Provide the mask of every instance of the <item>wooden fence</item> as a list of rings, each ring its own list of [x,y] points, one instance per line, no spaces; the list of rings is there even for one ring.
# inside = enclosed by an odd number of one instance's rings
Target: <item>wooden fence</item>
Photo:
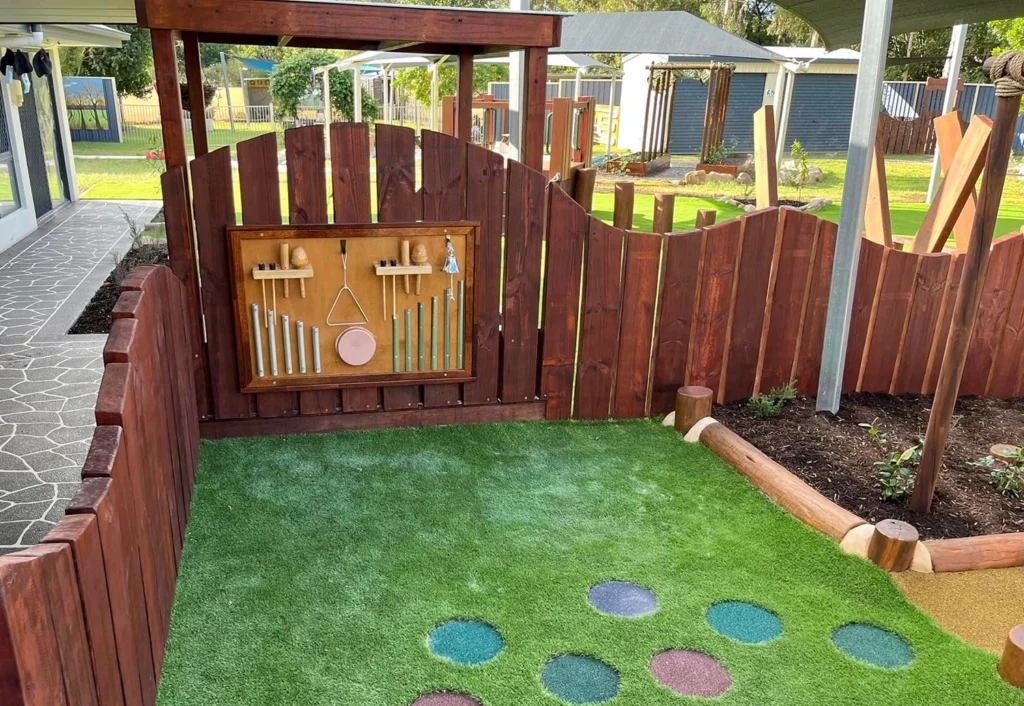
[[[191,331],[186,320],[186,290],[167,267],[143,267],[126,278],[104,354],[105,367],[96,410],[97,427],[83,470],[82,488],[54,529],[35,547],[0,557],[0,702],[6,706],[151,706],[155,704],[198,452],[199,427],[193,387]]]
[[[834,224],[791,209],[769,209],[701,230],[664,235],[620,230],[587,215],[571,197],[537,171],[441,133],[422,131],[422,186],[417,189],[414,134],[408,127],[376,126],[377,208],[379,221],[470,219],[481,221],[480,316],[475,332],[477,380],[472,383],[249,394],[239,393],[225,228],[235,223],[230,150],[226,147],[194,160],[191,169],[207,348],[195,351],[209,382],[198,376],[203,435],[214,437],[428,424],[572,417],[586,419],[639,417],[669,411],[676,387],[692,383],[713,388],[720,403],[741,399],[795,380],[802,395],[816,393],[836,231]],[[960,265],[954,254],[914,255],[865,241],[858,276],[844,389],[895,393],[932,392],[942,356]],[[1019,330],[1024,331],[1024,308],[1013,295],[1020,275],[1020,237],[1000,241],[982,307],[982,320],[964,381],[964,393],[1007,397],[1021,392]],[[335,223],[370,221],[370,133],[365,125],[338,123],[331,126],[333,219]],[[290,222],[327,223],[328,197],[323,127],[309,126],[285,132]],[[269,134],[237,144],[243,224],[280,224],[276,136]]]

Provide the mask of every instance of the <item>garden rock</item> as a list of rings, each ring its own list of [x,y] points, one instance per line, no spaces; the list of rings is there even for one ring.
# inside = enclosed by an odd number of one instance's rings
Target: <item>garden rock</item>
[[[708,173],[703,170],[698,170],[687,173],[683,179],[683,185],[702,185],[708,182]]]
[[[707,173],[707,182],[712,183],[729,183],[734,181],[734,178],[730,175],[716,172]]]
[[[740,172],[736,178],[736,183],[745,186],[749,186],[754,184],[754,180],[750,173],[744,172]]]
[[[808,212],[815,212],[832,205],[832,200],[827,198],[814,198],[800,209],[803,211]]]
[[[824,174],[821,168],[814,166],[809,166],[807,172],[806,178],[801,182],[801,171],[799,166],[792,160],[787,160],[783,165],[779,172],[778,177],[780,183],[789,186],[805,186],[818,183],[824,180]]]

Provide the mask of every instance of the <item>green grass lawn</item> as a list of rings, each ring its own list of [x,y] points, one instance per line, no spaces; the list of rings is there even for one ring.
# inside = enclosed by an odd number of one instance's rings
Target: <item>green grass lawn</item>
[[[704,447],[684,444],[675,432],[648,421],[619,423],[537,423],[444,427],[204,442],[177,592],[159,702],[163,706],[279,704],[407,706],[422,692],[446,689],[472,693],[487,706],[552,706],[563,702],[546,693],[538,677],[547,659],[567,652],[597,657],[618,671],[620,706],[669,706],[689,702],[658,684],[647,668],[652,657],[672,647],[709,653],[730,671],[733,685],[715,704],[843,705],[1023,704],[1024,694],[1002,683],[995,673],[996,657],[958,641],[909,604],[888,576],[782,512]],[[429,631],[452,618],[479,619],[499,630],[505,650],[484,666],[462,667],[433,656],[426,645]],[[911,644],[915,660],[905,668],[885,670],[857,662],[837,650],[831,632],[854,621],[892,630]],[[782,621],[783,634],[772,642],[751,647],[715,633],[704,618],[708,607],[725,600],[749,601],[770,610]],[[658,612],[640,619],[609,617],[589,607],[589,587],[608,580],[633,581],[656,592]]]

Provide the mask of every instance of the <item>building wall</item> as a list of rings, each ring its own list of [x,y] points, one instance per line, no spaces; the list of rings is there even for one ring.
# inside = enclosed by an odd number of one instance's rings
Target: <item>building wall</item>
[[[789,150],[794,140],[798,140],[808,152],[845,152],[848,148],[856,79],[856,75],[796,74],[785,151]]]
[[[725,145],[741,152],[751,152],[753,148],[753,114],[763,105],[766,80],[765,73],[736,73],[733,77],[730,89],[725,131]],[[693,79],[678,79],[676,87],[670,138],[670,148],[673,154],[695,154],[700,153],[707,97],[707,86]]]

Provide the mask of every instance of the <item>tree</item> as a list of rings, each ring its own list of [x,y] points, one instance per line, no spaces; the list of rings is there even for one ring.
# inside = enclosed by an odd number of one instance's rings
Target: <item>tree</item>
[[[998,41],[998,45],[995,50],[999,53],[1011,50],[1024,51],[1024,18],[1002,20],[990,23],[990,28]]]
[[[144,97],[150,93],[153,85],[152,70],[152,46],[148,30],[129,25],[118,25],[117,29],[130,34],[128,38],[119,49],[111,48],[89,47],[83,49],[77,65],[67,66],[69,75],[104,77],[114,77],[118,94]],[[61,59],[67,57],[72,63],[79,58],[76,53],[65,54],[62,50]],[[72,73],[71,68],[78,69]]]
[[[279,111],[286,115],[297,117],[299,104],[304,97],[322,89],[313,83],[313,72],[315,68],[335,63],[340,57],[329,50],[310,50],[295,54],[285,59],[275,67],[270,77],[270,89],[273,100]],[[354,115],[353,96],[353,71],[330,71],[330,88],[332,108],[349,120]],[[372,121],[379,113],[379,106],[369,93],[364,90],[362,94],[362,116],[364,121]],[[322,77],[316,82],[322,85]]]
[[[429,104],[431,99],[431,80],[430,71],[425,68],[399,69],[393,85],[404,90],[422,104]],[[486,93],[490,82],[508,81],[508,65],[488,64],[475,64],[474,69],[474,79],[473,83],[474,95]],[[457,68],[452,65],[443,65],[439,70],[439,96],[456,96],[457,86]]]
[[[915,32],[911,35],[903,34],[890,37],[889,56],[917,58],[919,62],[890,66],[886,72],[886,79],[921,81],[931,77],[942,77],[952,31],[951,28]],[[981,66],[985,59],[990,56],[999,39],[990,26],[985,24],[974,24],[969,27],[960,77],[967,83],[986,82]]]

